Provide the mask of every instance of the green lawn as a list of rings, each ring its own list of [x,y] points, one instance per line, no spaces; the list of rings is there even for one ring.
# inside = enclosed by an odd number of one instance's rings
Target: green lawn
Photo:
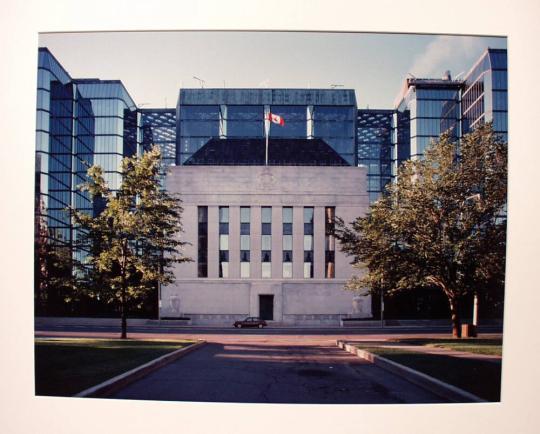
[[[426,374],[452,385],[456,386],[473,394],[489,401],[500,401],[501,372],[501,363],[480,360],[466,359],[443,355],[435,355],[393,348],[358,346],[362,349],[378,355]]]
[[[471,353],[480,354],[502,356],[502,338],[485,339],[483,338],[474,338],[454,339],[451,338],[447,339],[402,339],[390,340],[393,342],[415,345],[422,345],[430,347],[446,348],[458,351],[471,352]]]
[[[59,339],[35,338],[35,395],[64,396],[71,396],[158,357],[192,343],[191,341],[142,340],[92,339]]]

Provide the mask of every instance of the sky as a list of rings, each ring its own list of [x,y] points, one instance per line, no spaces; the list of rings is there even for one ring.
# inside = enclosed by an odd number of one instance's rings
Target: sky
[[[357,33],[288,32],[190,32],[129,32],[41,33],[38,44],[49,49],[73,78],[121,79],[138,107],[175,107],[179,89],[196,87],[219,88],[332,88],[355,89],[358,108],[392,108],[406,76],[410,74],[416,77],[439,78],[449,69],[453,77],[467,72],[486,47],[506,49],[506,37]]]

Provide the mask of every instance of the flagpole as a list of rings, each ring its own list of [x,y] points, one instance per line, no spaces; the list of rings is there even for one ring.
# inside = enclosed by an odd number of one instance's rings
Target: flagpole
[[[268,155],[269,137],[270,121],[269,117],[270,117],[269,113],[265,113],[265,121],[264,119],[265,125],[266,140],[265,149],[265,166],[269,165],[268,164]]]
[[[267,167],[268,163],[268,144],[269,140],[268,133],[267,131],[266,138],[265,155],[265,164]]]

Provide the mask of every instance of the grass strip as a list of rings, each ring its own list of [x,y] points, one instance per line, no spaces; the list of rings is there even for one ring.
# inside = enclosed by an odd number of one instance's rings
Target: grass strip
[[[361,349],[383,357],[433,377],[467,391],[488,401],[500,401],[501,371],[501,364],[483,360],[461,358],[443,355],[428,354],[393,348],[357,346]]]
[[[444,348],[457,351],[470,352],[470,353],[487,355],[502,356],[502,338],[494,339],[481,338],[447,339],[432,339],[428,338],[424,339],[418,338],[413,339],[395,339],[388,341],[399,343],[415,345],[420,345],[439,348]]]
[[[189,341],[157,340],[81,339],[59,339],[37,338],[35,342],[35,395],[58,396],[72,396],[79,392],[141,365],[161,356],[193,343]]]

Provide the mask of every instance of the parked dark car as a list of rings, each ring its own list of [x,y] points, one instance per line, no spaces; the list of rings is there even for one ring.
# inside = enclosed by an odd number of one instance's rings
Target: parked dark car
[[[238,328],[238,327],[242,328],[243,327],[255,327],[262,328],[266,326],[268,326],[267,325],[266,321],[258,317],[248,317],[243,320],[234,322],[234,327]]]

